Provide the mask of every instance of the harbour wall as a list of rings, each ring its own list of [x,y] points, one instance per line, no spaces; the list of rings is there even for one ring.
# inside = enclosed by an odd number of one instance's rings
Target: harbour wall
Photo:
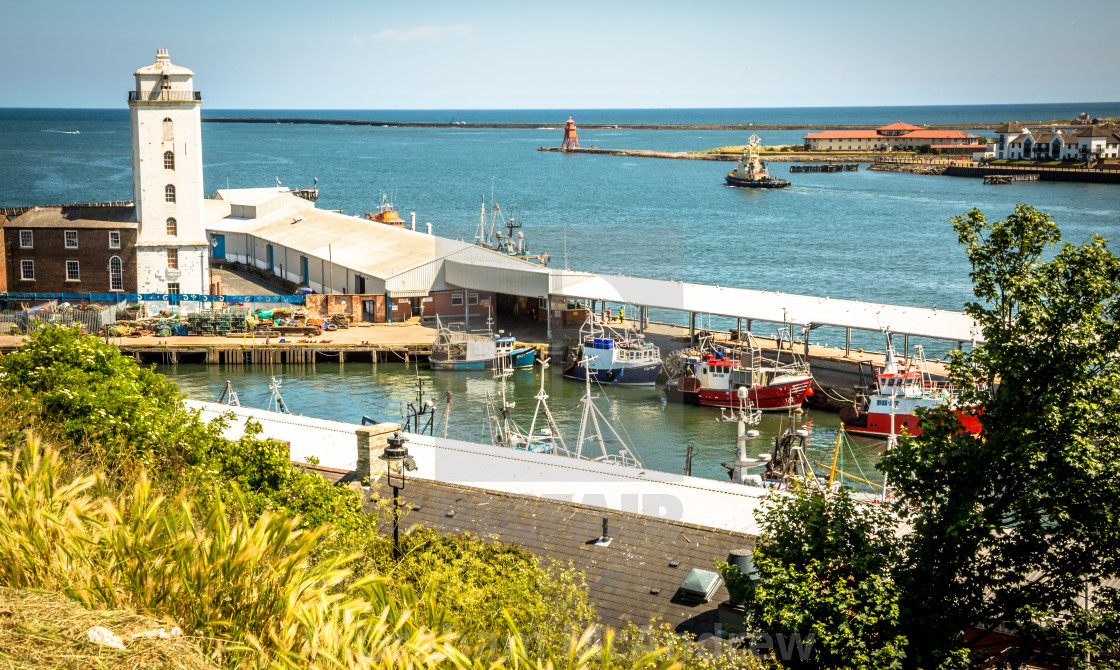
[[[1079,182],[1086,183],[1120,184],[1120,170],[1110,170],[1023,165],[991,164],[942,158],[875,157],[869,170],[961,177],[984,178],[995,175],[1017,176],[1037,174],[1040,181]]]
[[[283,117],[203,117],[201,121],[210,123],[293,124],[430,128],[456,127],[502,129],[536,129],[544,127],[562,129],[563,121],[558,124],[541,122],[537,123],[459,122],[454,123],[378,120]],[[671,130],[719,130],[742,131],[771,130],[874,130],[883,124],[762,124],[758,123],[734,124],[654,124],[632,123],[580,123],[579,129]],[[998,124],[990,123],[964,123],[960,124],[938,124],[923,126],[928,129],[989,129]]]
[[[669,152],[648,150],[585,148],[565,149],[558,147],[539,147],[537,151],[546,152],[593,154],[632,157],[689,160],[736,162],[742,157],[740,152],[730,153]],[[868,153],[825,153],[793,152],[767,153],[760,153],[761,158],[769,162],[855,163],[872,161],[880,154]]]

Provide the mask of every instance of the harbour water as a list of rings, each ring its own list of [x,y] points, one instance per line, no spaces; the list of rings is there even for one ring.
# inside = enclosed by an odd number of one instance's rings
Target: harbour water
[[[359,424],[364,416],[381,421],[402,422],[407,403],[416,401],[418,382],[423,384],[424,399],[436,402],[434,435],[444,434],[444,402],[447,392],[452,393],[452,409],[447,426],[447,437],[490,443],[485,397],[498,398],[501,383],[489,372],[432,373],[425,365],[347,363],[273,367],[183,365],[159,367],[159,371],[170,375],[189,398],[216,401],[229,379],[244,407],[268,408],[271,377],[282,379],[281,392],[292,413]],[[592,388],[596,404],[648,469],[683,473],[688,443],[694,444],[692,471],[695,476],[727,480],[727,470],[720,464],[734,462],[737,424],[717,421],[721,416],[719,409],[666,403],[660,387]],[[797,418],[784,413],[765,414],[757,428],[760,436],[749,441],[748,454],[769,453],[774,438],[794,422],[810,430],[810,457],[831,464],[840,419],[833,413],[810,411]],[[545,389],[550,409],[569,448],[573,448],[579,431],[583,383],[562,379],[559,368],[548,368]],[[506,382],[507,399],[515,404],[510,414],[522,429],[529,430],[541,381],[540,366],[514,372]],[[847,471],[876,481],[873,466],[885,445],[882,441],[849,436],[845,455]],[[598,446],[586,445],[584,455],[599,456]]]
[[[416,211],[419,224],[430,221],[437,236],[473,239],[483,194],[522,221],[532,252],[550,251],[553,266],[776,291],[958,310],[971,298],[969,267],[948,219],[977,206],[990,217],[1006,217],[1017,203],[1029,203],[1054,216],[1068,241],[1079,242],[1094,233],[1113,238],[1120,223],[1120,189],[1110,185],[1039,182],[986,186],[980,180],[866,171],[789,176],[788,164],[770,164],[774,176],[791,179],[793,187],[775,192],[733,189],[722,185],[730,164],[536,152],[538,146],[558,144],[569,112],[578,122],[715,123],[886,123],[898,120],[925,123],[1071,118],[1083,110],[1099,116],[1120,116],[1120,102],[1072,105],[786,110],[687,110],[353,111],[203,110],[209,116],[305,116],[412,120],[541,121],[540,129],[398,128],[268,124],[203,124],[205,192],[220,188],[271,186],[277,178],[290,187],[320,187],[319,207],[359,214],[372,210],[386,193],[403,213]],[[121,110],[0,110],[0,207],[130,199],[132,186],[128,114]],[[715,423],[713,411],[662,405],[656,390],[609,389],[602,393],[627,428],[648,467],[680,472],[687,442],[697,443],[696,474],[724,478],[720,464],[733,458],[734,426]],[[399,418],[399,403],[413,396],[415,368],[318,365],[313,369],[284,367],[285,397],[296,412],[357,422],[362,415]],[[745,133],[725,131],[581,130],[582,146],[680,151],[746,143]],[[265,396],[269,370],[179,367],[166,368],[192,397],[212,400],[230,377],[248,405]],[[437,395],[452,390],[464,436],[482,436],[481,389],[494,386],[488,374],[430,377]],[[572,428],[580,385],[550,382],[554,411]],[[830,454],[837,418],[814,414],[813,450]],[[515,374],[518,410],[532,411],[533,372]],[[772,131],[762,134],[764,144],[800,143],[803,131]],[[824,328],[812,332],[812,341],[842,344],[843,334]],[[855,346],[882,349],[880,334],[857,334]],[[946,343],[926,342],[931,358],[945,355]],[[654,320],[684,322],[684,315],[652,313]],[[727,327],[727,322],[701,315],[700,326]],[[776,430],[778,417],[766,417],[764,436]]]

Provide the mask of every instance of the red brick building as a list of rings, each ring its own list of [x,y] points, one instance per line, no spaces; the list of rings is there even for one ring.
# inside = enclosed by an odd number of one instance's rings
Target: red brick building
[[[137,293],[136,248],[137,227],[133,207],[112,204],[34,207],[16,216],[11,216],[0,228],[0,240],[3,246],[3,283],[7,291],[21,293]]]

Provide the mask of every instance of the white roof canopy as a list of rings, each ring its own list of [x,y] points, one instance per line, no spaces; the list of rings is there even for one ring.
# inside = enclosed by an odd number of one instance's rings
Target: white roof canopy
[[[874,331],[888,329],[894,333],[964,342],[983,342],[983,337],[979,327],[972,318],[960,312],[797,295],[782,293],[621,276],[610,276],[554,270],[550,294],[555,297],[602,300],[650,307],[790,324],[832,326]]]

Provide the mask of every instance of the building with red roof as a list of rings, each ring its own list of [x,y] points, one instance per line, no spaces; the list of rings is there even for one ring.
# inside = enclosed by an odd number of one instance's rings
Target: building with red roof
[[[972,151],[980,146],[980,136],[957,130],[931,130],[899,121],[871,130],[840,130],[824,131],[807,134],[804,138],[806,149],[812,151],[844,151],[915,150],[927,145],[955,151]]]

